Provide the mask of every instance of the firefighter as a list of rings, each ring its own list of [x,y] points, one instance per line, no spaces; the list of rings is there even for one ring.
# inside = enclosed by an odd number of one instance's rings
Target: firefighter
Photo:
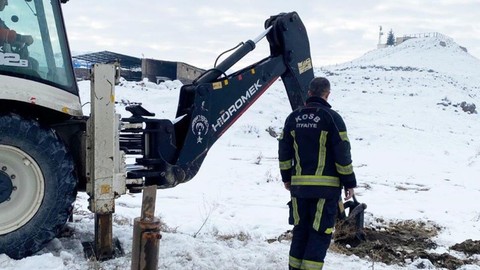
[[[334,227],[338,204],[343,186],[345,193],[345,201],[353,197],[356,180],[352,165],[350,146],[344,121],[338,113],[332,110],[330,105],[327,101],[330,93],[330,84],[327,78],[317,77],[310,82],[306,105],[294,111],[287,117],[283,131],[279,141],[279,160],[282,179],[286,188],[291,194],[289,223],[294,225],[292,241],[289,256],[289,269],[322,269],[327,250],[330,244]]]

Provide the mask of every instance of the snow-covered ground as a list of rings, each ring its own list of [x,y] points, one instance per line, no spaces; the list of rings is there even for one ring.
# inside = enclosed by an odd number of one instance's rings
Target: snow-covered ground
[[[447,253],[460,257],[465,256],[447,248],[466,239],[480,240],[480,115],[463,111],[459,104],[463,102],[480,106],[480,61],[462,50],[452,40],[441,38],[412,39],[398,46],[371,51],[360,58],[344,64],[316,68],[316,75],[328,77],[332,84],[331,104],[343,116],[348,128],[355,170],[359,184],[357,199],[367,204],[366,226],[373,225],[378,217],[387,221],[410,220],[429,221],[443,228],[435,239],[438,248],[429,252]],[[277,153],[277,140],[265,130],[269,128],[279,132],[290,109],[282,82],[278,80],[213,146],[197,176],[189,182],[170,189],[157,191],[156,213],[168,228],[160,242],[159,269],[287,269],[289,240],[269,242],[291,228],[287,223],[289,193],[284,189],[279,176]],[[93,215],[87,209],[87,194],[79,193],[75,206],[74,222],[69,224],[73,231],[73,236],[54,240],[39,254],[17,261],[0,254],[0,269],[128,269],[130,265],[133,218],[140,216],[141,194],[127,194],[117,200],[114,218],[114,236],[119,238],[126,255],[104,262],[85,260],[81,242],[93,239]],[[181,84],[177,80],[156,85],[148,82],[124,82],[116,90],[117,100],[141,101],[145,108],[156,113],[158,118],[174,119]],[[359,269],[418,269],[415,262],[400,266],[389,266],[353,256],[347,256],[329,251],[324,270]],[[88,101],[89,82],[79,82],[83,101]],[[468,265],[458,268],[462,270],[480,270],[479,265]],[[119,104],[118,111],[127,116],[123,106]]]

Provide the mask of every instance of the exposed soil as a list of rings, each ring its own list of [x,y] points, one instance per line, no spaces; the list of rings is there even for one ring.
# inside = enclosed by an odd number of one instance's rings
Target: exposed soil
[[[331,247],[332,250],[349,255],[355,254],[360,257],[369,257],[371,260],[388,264],[404,265],[417,259],[427,259],[437,267],[447,268],[452,270],[466,264],[477,264],[480,262],[472,258],[462,259],[457,258],[447,253],[438,254],[427,252],[428,250],[436,248],[436,244],[431,240],[440,232],[440,227],[434,224],[409,220],[390,224],[362,229],[365,235],[366,241],[360,241],[357,236],[354,224],[339,222],[336,227],[334,243]],[[480,241],[467,240],[465,242],[452,246],[451,249],[463,252],[467,255],[480,254]]]
[[[453,246],[450,248],[454,250],[463,252],[468,255],[480,254],[480,240],[475,241],[471,239],[468,239],[461,243],[453,245]]]

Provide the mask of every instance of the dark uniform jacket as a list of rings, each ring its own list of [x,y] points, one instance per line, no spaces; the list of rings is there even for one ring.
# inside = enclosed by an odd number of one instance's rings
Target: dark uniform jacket
[[[344,121],[338,113],[332,110],[328,102],[319,97],[308,97],[305,106],[294,111],[287,117],[282,135],[279,140],[279,156],[280,168],[283,182],[291,182],[291,196],[301,198],[340,198],[342,188],[356,188],[356,180],[352,165],[350,146]]]
[[[10,30],[6,25],[3,20],[0,19],[0,48],[2,47],[4,43],[10,43],[10,44],[18,40],[21,36],[17,34],[16,33],[14,30]]]
[[[23,38],[23,35],[18,34],[15,30],[11,30],[5,23],[1,18],[0,21],[0,49],[3,44],[4,43],[8,43],[12,44],[15,42],[22,42]]]

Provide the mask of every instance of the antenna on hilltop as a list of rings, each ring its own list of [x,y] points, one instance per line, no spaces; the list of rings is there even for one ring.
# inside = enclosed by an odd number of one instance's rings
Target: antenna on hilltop
[[[382,44],[381,43],[381,37],[384,33],[382,31],[382,26],[379,26],[379,34],[378,45]]]

